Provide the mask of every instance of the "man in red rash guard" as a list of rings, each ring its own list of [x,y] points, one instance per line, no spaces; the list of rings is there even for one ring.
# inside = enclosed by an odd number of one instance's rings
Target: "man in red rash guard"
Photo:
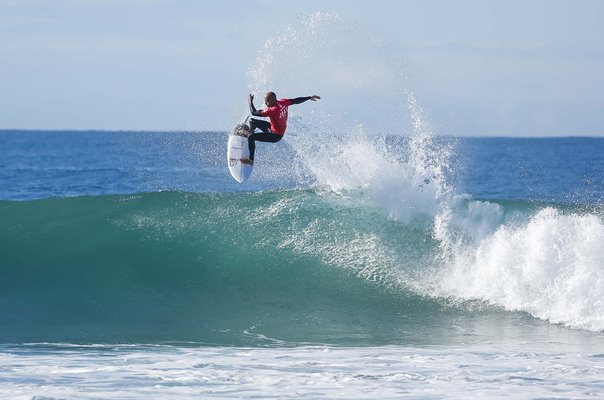
[[[248,137],[249,149],[249,159],[242,159],[241,162],[252,165],[254,160],[255,146],[255,141],[275,143],[281,140],[286,130],[288,114],[288,107],[293,104],[299,104],[309,100],[315,101],[321,98],[316,95],[305,97],[300,97],[292,99],[283,99],[277,100],[276,96],[274,92],[268,92],[265,96],[265,103],[267,108],[257,111],[253,103],[254,96],[250,93],[249,98],[249,105],[252,116],[263,117],[269,117],[270,121],[261,120],[252,118],[249,123],[251,133]],[[257,127],[261,132],[255,133]]]

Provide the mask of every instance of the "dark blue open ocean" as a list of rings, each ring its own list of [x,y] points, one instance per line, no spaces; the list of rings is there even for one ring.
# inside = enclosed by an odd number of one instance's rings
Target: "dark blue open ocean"
[[[226,133],[216,132],[0,131],[0,398],[268,398],[468,398],[472,392],[496,398],[603,398],[604,386],[604,138],[447,138],[419,134],[411,137],[343,134],[310,139],[302,133],[292,134],[278,144],[258,144],[255,172],[247,183],[237,184],[226,168]]]

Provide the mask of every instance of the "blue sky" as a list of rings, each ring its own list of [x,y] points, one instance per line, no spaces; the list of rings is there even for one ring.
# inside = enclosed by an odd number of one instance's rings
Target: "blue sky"
[[[321,10],[340,16],[347,28],[356,30],[353,40],[369,38],[358,46],[360,59],[370,53],[373,67],[401,60],[398,69],[428,115],[436,133],[454,135],[504,135],[521,136],[604,135],[604,23],[604,1],[390,1],[354,2],[342,0],[326,1],[206,1],[0,0],[0,128],[43,129],[171,130],[228,130],[237,114],[244,111],[250,84],[249,71],[266,42],[307,16]],[[360,100],[364,95],[382,103],[397,102],[377,85],[359,88],[357,102],[350,93],[343,97],[328,83],[304,74],[279,77],[281,93],[287,97],[320,93],[324,98],[317,104],[335,114],[354,114],[363,107]],[[338,62],[323,55],[321,69]],[[287,69],[301,71],[299,64],[275,72],[287,75]],[[350,37],[343,34],[335,39],[344,44]]]

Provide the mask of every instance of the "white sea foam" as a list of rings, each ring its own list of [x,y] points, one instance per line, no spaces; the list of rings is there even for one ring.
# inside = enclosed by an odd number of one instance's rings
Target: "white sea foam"
[[[335,398],[360,399],[391,399],[412,398],[465,399],[475,397],[477,392],[490,399],[503,398],[527,399],[540,398],[574,398],[597,399],[604,395],[604,371],[601,367],[602,353],[563,353],[556,351],[486,348],[433,348],[427,349],[399,347],[335,348],[329,347],[264,348],[203,347],[199,348],[183,348],[167,346],[96,346],[88,349],[56,346],[42,351],[24,346],[16,349],[0,348],[0,397],[4,399],[40,398],[121,399],[158,398],[167,399],[234,398],[326,399]]]
[[[501,217],[489,203],[479,203],[485,211],[473,225],[467,221],[462,227],[481,231],[481,235],[475,235],[469,243],[452,243],[453,234],[442,237],[443,246],[449,246],[449,256],[446,266],[435,273],[434,282],[440,295],[466,299],[480,299],[516,311],[526,311],[539,318],[571,327],[598,331],[604,329],[604,222],[598,216],[590,214],[564,214],[553,208],[544,208],[523,223],[511,223],[500,225],[491,233],[487,233],[493,227],[483,230],[479,226],[500,223]]]

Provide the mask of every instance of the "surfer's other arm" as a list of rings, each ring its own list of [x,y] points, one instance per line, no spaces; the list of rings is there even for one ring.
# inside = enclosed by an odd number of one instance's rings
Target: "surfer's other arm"
[[[304,97],[300,97],[292,99],[290,99],[292,105],[293,104],[299,104],[309,100],[315,101],[321,98],[319,97],[321,96],[314,95],[312,96]]]
[[[258,111],[255,107],[253,102],[254,98],[254,96],[255,95],[251,94],[249,96],[249,106],[251,115],[254,116],[262,117],[263,116],[261,111]]]

